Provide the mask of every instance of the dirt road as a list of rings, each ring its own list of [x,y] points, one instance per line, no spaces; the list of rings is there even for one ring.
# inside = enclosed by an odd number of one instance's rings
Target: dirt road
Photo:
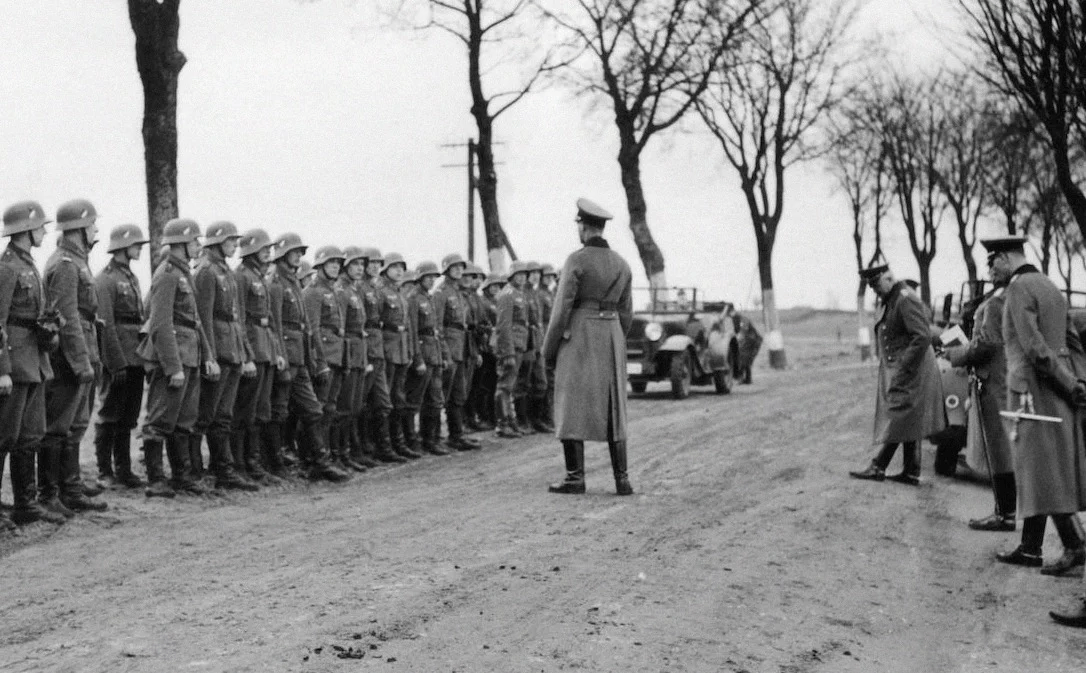
[[[483,451],[371,471],[345,485],[167,502],[110,494],[110,512],[81,517],[58,529],[37,524],[20,539],[3,541],[0,577],[0,671],[20,671],[611,671],[1086,671],[1086,634],[1053,626],[1045,613],[1083,589],[1082,579],[1054,579],[992,562],[993,552],[1014,542],[1014,535],[971,532],[963,522],[990,509],[990,495],[979,486],[932,477],[928,450],[923,488],[855,482],[845,475],[868,457],[874,370],[833,354],[783,373],[757,372],[755,383],[722,397],[704,393],[678,403],[660,391],[631,401],[631,477],[636,496],[615,498],[605,446],[589,446],[589,495],[581,497],[549,495],[545,483],[560,476],[561,457],[555,440],[543,436],[502,444],[490,441]],[[1052,533],[1045,553],[1057,554],[1058,542]]]

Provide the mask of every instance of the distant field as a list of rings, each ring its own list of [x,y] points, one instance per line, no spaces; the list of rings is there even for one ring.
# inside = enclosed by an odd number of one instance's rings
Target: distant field
[[[797,307],[780,311],[781,329],[784,337],[785,349],[791,367],[806,368],[858,361],[857,327],[855,311],[816,309],[808,307]],[[768,367],[765,345],[755,363],[759,367]],[[755,323],[761,329],[760,315],[755,315]],[[869,315],[868,320],[869,328],[873,317]]]

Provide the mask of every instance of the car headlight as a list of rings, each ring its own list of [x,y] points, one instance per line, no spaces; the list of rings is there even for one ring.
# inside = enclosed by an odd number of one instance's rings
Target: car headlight
[[[658,341],[663,335],[663,329],[661,324],[654,322],[647,324],[644,331],[644,334],[647,339],[651,341]]]

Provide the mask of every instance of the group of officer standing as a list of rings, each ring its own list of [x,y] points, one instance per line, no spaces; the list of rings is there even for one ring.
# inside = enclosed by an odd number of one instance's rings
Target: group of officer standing
[[[943,354],[952,364],[970,369],[971,383],[967,446],[971,464],[988,466],[996,506],[993,514],[969,521],[970,529],[1015,532],[1017,518],[1023,519],[1020,545],[995,555],[998,562],[1039,569],[1045,575],[1061,576],[1080,572],[1086,564],[1086,537],[1077,513],[1086,509],[1086,448],[1083,409],[1086,405],[1086,354],[1068,314],[1068,304],[1055,284],[1025,259],[1023,237],[1012,236],[983,240],[994,290],[984,297],[975,314],[975,326],[968,343],[945,347]],[[880,361],[876,402],[875,443],[880,447],[868,468],[850,473],[854,478],[876,481],[890,479],[915,486],[920,484],[920,442],[945,428],[942,388],[934,353],[927,307],[906,282],[897,280],[884,263],[860,272],[880,298],[881,311],[876,324]],[[1057,561],[1044,564],[1042,552],[1046,523],[1050,516],[1065,550]],[[1053,620],[1064,625],[1086,628],[1086,594],[1070,610],[1049,612]],[[888,477],[884,474],[899,444],[904,445],[903,472]]]
[[[504,439],[553,430],[555,344],[549,363],[543,356],[544,332],[551,318],[557,273],[552,266],[516,260],[507,274],[487,274],[456,253],[409,269],[403,255],[359,247],[319,247],[310,266],[302,260],[308,248],[295,232],[273,239],[262,229],[239,232],[231,222],[214,222],[204,231],[191,219],[173,219],[165,225],[156,267],[146,299],[131,268],[149,241],[137,225],[121,225],[110,231],[107,264],[96,277],[88,267],[88,253],[97,241],[97,213],[90,201],[73,199],[57,210],[58,245],[40,276],[31,251],[42,244],[49,219],[38,202],[22,201],[4,211],[2,235],[11,239],[0,260],[0,469],[9,454],[14,509],[0,513],[0,529],[38,521],[62,523],[76,512],[107,509],[97,495],[107,488],[145,488],[148,497],[206,493],[209,487],[250,491],[297,477],[340,482],[377,465],[481,448],[471,433],[493,429]],[[98,413],[94,442],[100,479],[93,485],[80,476],[79,450],[97,399]],[[131,439],[142,409],[146,411],[140,431],[146,482],[132,470]],[[616,425],[608,420],[603,439],[614,439]],[[227,262],[236,254],[242,259],[234,269]],[[442,415],[448,438],[442,441]]]

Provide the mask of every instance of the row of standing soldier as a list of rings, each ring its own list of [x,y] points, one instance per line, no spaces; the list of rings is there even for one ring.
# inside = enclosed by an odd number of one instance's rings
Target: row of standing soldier
[[[999,562],[1040,569],[1041,573],[1059,576],[1081,571],[1086,561],[1086,537],[1077,513],[1086,509],[1086,457],[1082,409],[1086,404],[1086,354],[1069,318],[1066,300],[1054,283],[1025,260],[1025,238],[1014,236],[983,240],[994,290],[977,309],[975,330],[968,344],[946,348],[945,355],[953,365],[970,367],[972,380],[968,442],[972,464],[987,465],[995,498],[995,513],[969,522],[970,529],[1015,532],[1017,517],[1022,519],[1021,542],[1014,549],[996,554]],[[941,388],[934,360],[926,306],[884,263],[861,272],[883,302],[876,328],[880,359],[874,442],[881,447],[867,469],[850,473],[854,478],[881,481],[899,443],[904,445],[904,470],[890,479],[912,485],[920,484],[920,441],[940,431],[944,425]],[[1051,517],[1065,550],[1057,561],[1045,565],[1041,556],[1047,518]],[[1086,628],[1086,596],[1069,611],[1051,611],[1050,616],[1061,624]]]
[[[163,228],[163,254],[145,301],[129,262],[138,259],[147,240],[136,225],[116,226],[109,238],[110,262],[95,279],[86,261],[97,234],[97,214],[91,202],[75,199],[57,210],[58,245],[40,278],[30,250],[42,244],[48,219],[37,202],[23,201],[5,210],[3,235],[12,238],[0,261],[0,320],[7,346],[0,350],[0,463],[10,453],[14,508],[6,526],[42,520],[60,524],[77,511],[107,508],[95,495],[115,484],[135,488],[146,485],[132,470],[130,441],[146,397],[146,413],[141,431],[148,497],[205,492],[202,442],[206,436],[210,459],[208,470],[216,487],[251,491],[290,478],[295,461],[304,477],[340,482],[375,465],[480,448],[470,432],[497,427],[498,437],[511,438],[552,430],[553,380],[542,357],[543,334],[552,306],[553,267],[515,261],[507,276],[485,274],[456,254],[409,271],[402,255],[358,247],[318,249],[310,273],[300,272],[306,247],[298,235],[288,232],[274,241],[260,228],[241,233],[229,221],[210,224],[201,245],[199,226],[190,219],[173,219]],[[95,440],[100,482],[84,484],[79,470],[79,446],[89,424],[97,385],[101,389]],[[243,260],[234,270],[226,263],[237,251]],[[441,445],[442,411],[449,438]]]

